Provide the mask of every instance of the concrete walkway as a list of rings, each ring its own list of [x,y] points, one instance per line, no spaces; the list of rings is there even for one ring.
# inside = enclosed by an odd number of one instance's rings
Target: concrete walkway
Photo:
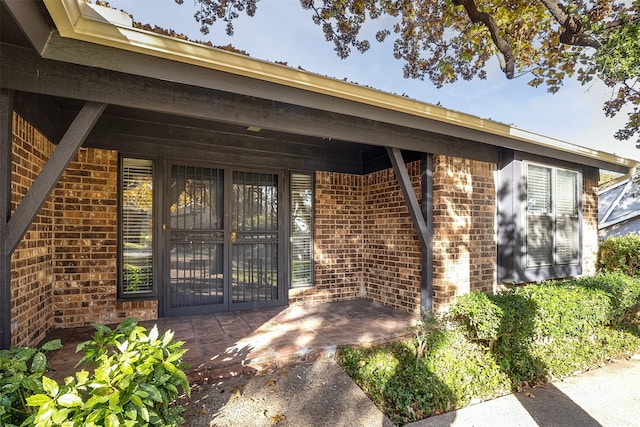
[[[480,427],[552,426],[575,427],[593,427],[598,426],[613,427],[640,426],[640,357],[635,357],[631,360],[621,361],[572,377],[511,395],[478,404],[456,411],[429,418],[409,425],[413,427],[469,426]]]

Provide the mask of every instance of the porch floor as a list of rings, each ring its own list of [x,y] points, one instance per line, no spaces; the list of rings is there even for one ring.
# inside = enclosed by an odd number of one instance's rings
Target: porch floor
[[[351,344],[371,345],[391,341],[411,334],[417,319],[415,315],[365,300],[355,300],[238,312],[164,318],[139,324],[149,329],[156,323],[161,334],[169,329],[175,332],[174,339],[184,341],[188,350],[183,360],[191,366],[189,377],[197,382],[198,377],[220,377],[254,372],[324,357],[332,357],[340,346]],[[49,355],[52,376],[60,380],[76,371],[75,365],[81,356],[75,352],[77,344],[90,338],[95,330],[91,327],[52,330],[46,340],[61,338],[64,348]]]

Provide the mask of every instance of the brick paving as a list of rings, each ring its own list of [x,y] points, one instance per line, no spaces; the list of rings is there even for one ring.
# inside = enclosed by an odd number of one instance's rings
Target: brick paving
[[[247,373],[325,357],[332,357],[340,346],[351,344],[373,345],[394,340],[411,334],[417,319],[415,315],[365,300],[354,300],[308,305],[298,305],[282,308],[204,315],[165,318],[139,323],[150,329],[156,323],[160,333],[171,329],[175,334],[175,339],[183,341],[189,350],[183,360],[190,365],[189,377],[197,382],[198,377],[221,377]],[[46,340],[61,338],[64,348],[49,355],[52,376],[60,380],[76,371],[76,364],[80,357],[75,351],[77,344],[90,338],[95,330],[91,327],[60,329],[49,332]]]

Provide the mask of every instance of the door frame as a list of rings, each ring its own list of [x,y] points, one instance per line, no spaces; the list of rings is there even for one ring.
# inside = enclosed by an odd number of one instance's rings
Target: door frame
[[[210,162],[196,162],[183,159],[173,158],[161,161],[162,176],[159,180],[159,187],[163,189],[162,196],[158,198],[160,219],[158,227],[161,231],[161,243],[157,245],[158,273],[160,289],[157,294],[160,300],[158,305],[160,317],[226,312],[286,306],[288,302],[288,255],[289,251],[287,219],[289,214],[288,175],[284,169],[278,169],[260,168]],[[172,168],[177,165],[181,166],[196,167],[223,170],[224,183],[223,204],[223,232],[224,238],[222,246],[223,266],[223,294],[224,300],[222,304],[185,307],[179,313],[169,314],[170,310],[176,310],[170,308],[170,253],[171,243],[169,186],[171,185]],[[277,203],[278,210],[277,215],[278,236],[277,247],[278,254],[277,259],[277,299],[266,301],[253,301],[241,303],[233,303],[231,292],[231,264],[232,260],[231,225],[230,211],[233,188],[233,172],[247,172],[271,174],[276,175],[278,188]]]

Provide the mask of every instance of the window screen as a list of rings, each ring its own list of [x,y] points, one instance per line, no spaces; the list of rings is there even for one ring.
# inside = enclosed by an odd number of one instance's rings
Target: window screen
[[[151,160],[122,158],[121,195],[121,249],[122,253],[121,274],[121,296],[133,296],[153,292],[153,235],[152,231],[153,221],[153,165]]]
[[[309,286],[313,285],[313,175],[306,173],[291,173],[291,287]]]

